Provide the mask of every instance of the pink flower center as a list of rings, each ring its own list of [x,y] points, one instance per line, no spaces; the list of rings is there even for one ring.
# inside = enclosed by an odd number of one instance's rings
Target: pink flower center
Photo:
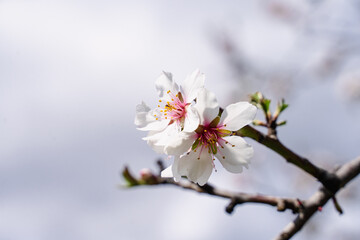
[[[228,136],[229,136],[233,133],[229,130],[225,129],[226,125],[217,125],[219,118],[215,118],[210,124],[204,126],[200,125],[196,131],[197,135],[197,139],[195,141],[192,146],[192,149],[195,153],[199,147],[200,149],[199,155],[198,159],[200,159],[200,155],[203,150],[206,149],[211,156],[214,161],[214,155],[218,153],[218,150],[221,154],[221,150],[218,148],[224,148],[224,144],[231,144],[222,138]],[[225,158],[224,154],[221,158]],[[236,145],[230,145],[233,147]]]
[[[156,120],[170,119],[179,123],[180,124],[182,124],[186,116],[186,108],[189,104],[184,101],[184,100],[181,93],[179,91],[175,96],[170,90],[166,92],[170,97],[171,101],[166,101],[165,106],[161,107],[159,104],[158,107],[160,111],[160,116],[156,115],[155,114]],[[160,103],[163,103],[163,100],[159,100]]]

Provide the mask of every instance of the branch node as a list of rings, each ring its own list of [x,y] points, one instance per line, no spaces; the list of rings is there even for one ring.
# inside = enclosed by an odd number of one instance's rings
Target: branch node
[[[236,198],[232,198],[230,202],[227,206],[225,210],[228,214],[231,214],[234,210],[234,209],[238,202]]]
[[[339,203],[338,202],[336,197],[334,196],[333,195],[332,200],[334,205],[336,209],[339,213],[340,215],[343,214],[343,211]]]
[[[280,199],[279,198],[277,205],[277,211],[282,212],[286,210],[286,205],[284,200]]]

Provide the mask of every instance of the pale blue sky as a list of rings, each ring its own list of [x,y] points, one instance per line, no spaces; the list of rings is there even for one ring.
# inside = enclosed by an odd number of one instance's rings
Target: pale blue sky
[[[75,239],[221,239],[268,239],[276,235],[294,216],[290,212],[278,213],[273,208],[247,205],[238,207],[231,216],[224,212],[226,201],[168,187],[140,188],[123,191],[116,187],[122,180],[119,173],[126,163],[136,172],[145,167],[155,169],[155,160],[159,157],[141,139],[145,134],[136,130],[133,122],[136,105],[143,100],[153,107],[157,99],[154,82],[163,69],[172,73],[179,84],[187,75],[197,68],[206,74],[206,86],[216,93],[222,106],[238,100],[234,95],[242,83],[237,82],[215,42],[216,35],[227,34],[240,44],[247,60],[263,72],[270,72],[276,69],[287,69],[298,73],[295,88],[289,95],[290,107],[283,117],[288,120],[288,125],[279,130],[280,137],[293,149],[317,160],[327,157],[333,162],[318,162],[323,165],[349,160],[359,154],[358,147],[360,127],[356,123],[360,118],[359,105],[346,102],[335,87],[342,75],[341,70],[333,74],[328,82],[317,81],[308,71],[314,67],[338,29],[345,29],[344,39],[355,39],[360,35],[350,27],[357,22],[360,15],[349,4],[330,1],[310,11],[310,5],[299,1],[291,1],[296,10],[308,17],[292,26],[267,16],[263,1],[229,1],[225,3],[216,1],[97,1],[34,1],[2,0],[0,6],[0,239]],[[211,183],[238,191],[259,192],[294,197],[307,197],[317,186],[307,189],[297,185],[294,179],[288,184],[286,174],[298,171],[273,154],[251,141],[257,152],[250,169],[240,176],[227,173],[221,169],[209,179]],[[315,219],[327,222],[319,226],[318,239],[328,239],[343,231],[358,234],[359,208],[350,208],[352,201],[344,199],[345,216],[338,217],[330,203]],[[355,55],[345,69],[350,71],[358,60]],[[308,30],[305,21],[315,21],[319,24]],[[322,29],[328,30],[328,21],[334,27],[323,37]],[[301,233],[293,239],[307,239],[306,233]],[[313,31],[315,36],[304,34]],[[300,174],[309,182],[313,180]]]

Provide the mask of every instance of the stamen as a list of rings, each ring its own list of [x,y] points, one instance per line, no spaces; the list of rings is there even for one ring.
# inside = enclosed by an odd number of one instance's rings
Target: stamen
[[[162,102],[162,100],[159,100],[159,102]]]
[[[232,145],[232,147],[235,147],[235,145]]]
[[[222,156],[223,159],[225,159],[225,156]]]
[[[170,92],[170,90],[168,90],[167,93],[168,95]]]

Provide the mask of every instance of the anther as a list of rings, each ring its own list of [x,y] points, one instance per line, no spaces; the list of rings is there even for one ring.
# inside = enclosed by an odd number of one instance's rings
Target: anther
[[[200,160],[200,157],[196,158],[199,160]]]
[[[235,147],[235,145],[232,145],[232,147]]]
[[[225,159],[225,156],[222,156],[223,159]]]
[[[170,92],[170,90],[168,90],[167,93],[168,95]]]
[[[159,102],[162,102],[162,100],[159,100]]]

